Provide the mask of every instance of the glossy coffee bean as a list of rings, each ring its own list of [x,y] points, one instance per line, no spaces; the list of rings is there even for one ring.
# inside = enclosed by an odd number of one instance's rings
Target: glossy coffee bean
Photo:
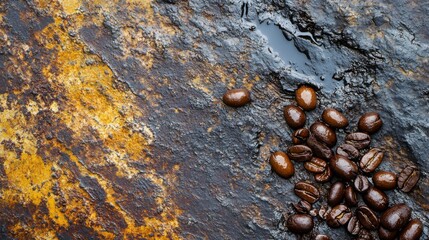
[[[281,151],[277,151],[272,154],[269,161],[273,171],[277,173],[280,176],[284,178],[289,178],[294,175],[295,169],[294,171],[294,166],[292,162],[289,158],[285,153]]]
[[[300,128],[300,129],[295,130],[292,136],[292,140],[293,144],[299,145],[300,144],[305,144],[310,134],[310,131],[308,129],[304,128]]]
[[[380,227],[378,231],[378,235],[380,239],[385,240],[395,240],[397,236],[398,231],[390,231],[386,229],[381,226]]]
[[[361,229],[362,227],[357,217],[355,216],[353,216],[349,221],[347,227],[347,231],[352,235],[357,235]]]
[[[395,231],[402,228],[408,221],[411,216],[411,208],[404,204],[396,204],[385,211],[381,216],[380,220],[381,226],[382,226],[387,230],[391,231]]]
[[[307,145],[312,149],[314,156],[325,159],[329,159],[332,158],[333,154],[332,150],[325,144],[317,140],[314,136],[310,135],[310,136],[307,141]]]
[[[304,168],[311,173],[323,173],[327,167],[328,166],[327,162],[319,158],[315,157],[314,156],[311,160],[304,163]]]
[[[355,240],[372,240],[374,239],[371,233],[367,230],[363,228],[359,231],[358,238]]]
[[[304,234],[308,233],[313,229],[314,225],[314,224],[313,220],[311,216],[307,214],[295,214],[288,217],[286,225],[289,230],[290,231],[297,234]]]
[[[328,164],[324,172],[316,174],[314,176],[315,181],[319,183],[323,183],[327,182],[331,179],[333,175],[331,170]]]
[[[308,86],[302,86],[298,88],[295,93],[295,98],[299,106],[303,108],[304,110],[309,111],[315,109],[317,104],[317,98],[316,93],[313,88],[312,88]]]
[[[356,164],[345,157],[340,155],[335,155],[330,161],[330,166],[331,168],[337,175],[345,180],[350,181],[355,178],[358,172],[358,168]]]
[[[319,141],[326,144],[327,146],[331,147],[335,145],[337,140],[335,131],[323,123],[319,122],[314,122],[310,127],[310,131],[316,138]]]
[[[311,209],[312,205],[308,202],[304,200],[301,200],[297,203],[293,203],[293,206],[298,213],[309,213],[309,212]]]
[[[337,148],[336,153],[339,155],[345,156],[347,158],[351,160],[355,160],[358,159],[359,155],[359,150],[354,147],[353,145],[347,144],[342,144]]]
[[[397,177],[395,173],[384,171],[378,171],[373,175],[372,179],[375,186],[376,187],[382,190],[391,190],[395,188],[397,184]]]
[[[357,205],[358,201],[357,195],[353,187],[351,186],[347,186],[345,190],[345,196],[344,194],[345,201],[345,205],[349,206],[347,207],[352,207]]]
[[[360,150],[366,148],[370,145],[371,139],[369,135],[361,132],[354,132],[356,133],[351,133],[346,136],[346,143],[352,145],[357,149]]]
[[[319,210],[318,213],[318,215],[321,219],[326,220],[328,214],[329,214],[331,210],[332,209],[327,206],[323,205],[322,205]]]
[[[308,147],[304,145],[293,145],[295,146],[290,146],[287,150],[287,154],[289,157],[291,159],[295,161],[302,162],[311,160],[313,153],[312,155],[312,150]]]
[[[344,183],[340,182],[335,182],[337,183],[332,184],[329,190],[327,200],[328,204],[333,207],[340,204],[343,201],[345,192],[345,187]]]
[[[241,89],[236,89],[228,90],[223,96],[223,102],[227,105],[233,107],[240,107],[245,105],[251,101],[251,96],[250,92],[246,89],[240,88]]]
[[[335,109],[331,108],[328,108],[323,111],[322,116],[323,121],[333,128],[342,128],[347,127],[349,123],[347,119],[342,113]]]
[[[401,232],[399,238],[401,240],[418,240],[422,236],[423,230],[423,226],[422,222],[418,219],[413,219],[407,224]]]
[[[405,192],[409,192],[412,190],[419,180],[420,176],[420,172],[416,167],[412,166],[408,166],[405,168],[399,173],[398,178],[398,187],[401,191]]]
[[[387,195],[382,191],[374,187],[370,187],[362,196],[365,203],[372,209],[376,211],[383,211],[387,209],[389,204],[389,200]]]
[[[301,181],[301,182],[296,183],[295,186],[294,191],[297,196],[306,201],[312,204],[314,203],[319,199],[320,195],[319,191],[316,187],[311,184],[310,183]]]
[[[359,206],[356,211],[356,215],[358,218],[363,227],[369,230],[375,230],[379,228],[379,219],[377,215],[369,208],[366,206]]]
[[[355,179],[353,184],[356,190],[357,191],[361,193],[367,191],[370,185],[368,180],[367,177],[366,177],[362,175],[358,175]]]
[[[330,240],[330,237],[326,235],[322,234],[319,234],[315,236],[314,239],[315,240]]]
[[[381,119],[379,114],[375,112],[367,112],[369,113],[365,113],[359,120],[358,123],[358,127],[359,131],[364,132],[371,134],[375,133],[376,132],[382,127],[383,123]]]
[[[364,155],[361,160],[359,164],[360,167],[362,171],[366,173],[370,173],[374,171],[381,163],[383,159],[384,155],[384,152],[381,150],[377,148],[373,148]]]
[[[347,206],[343,205],[338,205],[334,207],[327,216],[326,220],[329,227],[330,226],[332,228],[337,228],[343,225],[347,224],[347,223],[350,219],[352,216],[352,214],[350,210]]]
[[[286,122],[291,128],[296,129],[302,128],[305,124],[306,120],[306,116],[303,110],[300,108],[296,106],[292,105],[288,105],[284,107],[284,117],[286,121]]]

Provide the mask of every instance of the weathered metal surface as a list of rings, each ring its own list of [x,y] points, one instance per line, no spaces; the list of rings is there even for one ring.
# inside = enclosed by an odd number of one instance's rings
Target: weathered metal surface
[[[0,3],[0,188],[0,239],[143,239],[153,238],[176,239],[296,239],[279,224],[283,214],[292,211],[289,203],[298,200],[291,190],[296,181],[312,178],[298,164],[296,176],[287,181],[271,173],[267,158],[272,150],[285,149],[290,142],[291,130],[286,126],[282,117],[282,106],[292,102],[292,92],[299,83],[307,82],[319,87],[320,107],[309,114],[310,120],[318,117],[325,106],[333,106],[344,110],[352,123],[356,123],[358,116],[367,110],[379,110],[385,122],[383,129],[374,136],[374,145],[382,146],[387,152],[382,168],[398,171],[409,163],[414,163],[423,171],[419,186],[408,195],[395,190],[388,194],[393,202],[408,202],[414,210],[413,216],[421,219],[426,226],[423,238],[428,238],[429,185],[428,172],[429,101],[428,60],[429,32],[425,22],[429,7],[425,1],[400,1],[339,3],[335,1],[233,1],[59,0],[5,0]],[[314,72],[297,73],[268,49],[268,42],[258,29],[251,31],[257,18],[263,21],[267,18],[283,27],[299,49],[308,53],[311,64],[325,66],[327,78],[322,82]],[[235,109],[224,106],[220,99],[225,90],[234,87],[245,87],[252,90],[253,103],[243,108]],[[335,239],[346,236],[345,231],[328,229],[325,224],[317,222],[314,232],[328,233]],[[338,82],[330,77],[334,71],[343,78]],[[305,33],[303,37],[293,33],[296,29]]]

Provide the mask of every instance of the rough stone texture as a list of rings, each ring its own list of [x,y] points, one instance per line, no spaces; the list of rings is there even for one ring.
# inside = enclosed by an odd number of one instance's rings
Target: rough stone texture
[[[325,107],[340,108],[352,123],[346,132],[354,131],[359,116],[367,110],[379,110],[385,125],[374,137],[372,145],[384,148],[387,154],[381,168],[398,172],[407,164],[415,164],[421,169],[422,175],[419,186],[409,194],[393,191],[388,193],[392,203],[407,202],[414,209],[413,216],[421,219],[425,226],[422,239],[428,238],[429,194],[428,165],[429,105],[428,56],[429,33],[426,22],[429,6],[425,1],[354,1],[349,3],[334,1],[199,1],[78,0],[62,1],[32,0],[4,0],[0,4],[0,239],[7,239],[178,239],[299,239],[282,226],[283,218],[293,211],[290,203],[299,201],[293,193],[294,182],[314,179],[297,163],[295,176],[286,181],[272,173],[267,160],[271,151],[284,150],[290,143],[292,130],[287,127],[282,116],[282,106],[293,102],[293,92],[299,84],[308,83],[318,88],[319,107],[307,115],[311,122],[319,117]],[[316,71],[327,76],[324,81],[314,74],[297,72],[270,50],[267,40],[257,28],[253,31],[257,19],[271,21],[281,26],[286,36],[308,56]],[[252,91],[253,103],[238,109],[228,108],[220,101],[225,89],[244,86]],[[329,229],[322,221],[316,221],[315,233],[329,234],[334,239],[348,237],[344,229]],[[326,186],[320,186],[326,195]]]

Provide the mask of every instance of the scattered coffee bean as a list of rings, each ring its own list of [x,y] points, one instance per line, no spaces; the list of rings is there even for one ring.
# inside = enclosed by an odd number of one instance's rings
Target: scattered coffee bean
[[[340,182],[335,182],[337,183],[332,184],[328,193],[327,201],[329,205],[333,207],[340,204],[343,201],[345,192],[345,187],[344,183]]]
[[[297,203],[293,203],[293,206],[298,213],[309,213],[309,212],[311,209],[312,205],[308,202],[304,200],[301,200]]]
[[[363,228],[362,228],[359,233],[358,236],[359,237],[355,240],[372,240],[374,239],[371,233],[367,230]]]
[[[423,232],[423,226],[422,222],[418,219],[413,219],[404,227],[400,234],[399,240],[419,240]]]
[[[286,122],[291,128],[296,129],[302,128],[305,124],[306,120],[306,117],[304,111],[300,108],[296,106],[292,105],[288,105],[284,107],[284,117],[286,121]]]
[[[373,148],[363,156],[359,164],[362,171],[366,173],[370,173],[374,171],[381,163],[383,159],[384,155],[383,151],[377,148]]]
[[[328,225],[329,226],[333,228],[337,228],[341,226],[346,224],[350,219],[352,216],[352,214],[350,210],[347,206],[343,205],[338,205],[334,207],[327,216],[326,220]]]
[[[376,132],[382,127],[383,123],[378,113],[374,112],[367,112],[369,113],[365,113],[359,120],[358,123],[358,127],[359,131],[364,132],[371,134],[375,133]]]
[[[313,153],[316,157],[319,157],[324,159],[328,159],[332,158],[333,154],[332,150],[326,145],[325,144],[320,142],[312,135],[311,134],[307,141],[307,145],[312,149]]]
[[[371,139],[369,135],[361,132],[356,132],[354,133],[348,134],[346,137],[346,143],[353,145],[353,146],[359,150],[363,149],[369,146],[371,141]]]
[[[310,131],[316,138],[319,141],[326,144],[329,148],[335,145],[337,140],[335,131],[323,123],[319,122],[314,122],[310,127]]]
[[[292,140],[293,144],[297,145],[300,144],[305,144],[310,134],[310,132],[309,130],[305,128],[300,128],[302,129],[298,129],[295,131],[294,132],[292,136]]]
[[[296,100],[299,106],[303,108],[304,110],[309,111],[315,109],[317,104],[317,98],[316,93],[313,88],[312,88],[308,86],[300,86],[297,91],[296,89],[295,96]]]
[[[380,219],[381,224],[386,230],[393,231],[400,229],[407,223],[411,215],[411,210],[407,205],[403,204],[396,204],[391,207],[385,211],[382,215]]]
[[[380,227],[378,231],[378,235],[380,239],[385,240],[395,240],[397,235],[397,231],[393,231],[393,232],[386,229],[381,226]]]
[[[329,236],[320,234],[319,234],[315,236],[314,240],[330,240]]]
[[[377,215],[369,208],[366,206],[359,206],[356,211],[356,215],[358,218],[363,227],[369,230],[375,230],[379,228],[379,219]]]
[[[297,234],[303,234],[308,233],[313,229],[314,225],[314,224],[313,220],[311,216],[307,214],[295,214],[290,216],[287,220],[287,221],[286,225],[289,230],[290,231]]]
[[[347,119],[342,113],[335,109],[331,108],[328,108],[323,111],[322,116],[323,121],[333,128],[342,128],[347,127],[349,123]]]
[[[354,186],[356,190],[357,191],[361,193],[367,191],[370,185],[368,180],[367,177],[366,177],[362,175],[359,175],[355,178],[354,182]]]
[[[386,210],[389,204],[389,200],[387,195],[382,191],[374,187],[370,187],[362,196],[365,203],[372,209],[376,211],[382,211]]]
[[[405,192],[409,192],[412,190],[419,180],[420,176],[420,172],[416,167],[412,166],[408,166],[402,170],[399,174],[398,179],[398,186],[401,191]]]
[[[340,177],[348,181],[349,181],[355,178],[358,172],[358,168],[356,164],[345,157],[340,155],[336,155],[331,159],[330,164],[330,166],[333,171]]]
[[[397,177],[395,173],[384,171],[379,171],[375,173],[372,178],[374,185],[378,188],[382,190],[391,190],[395,188],[397,184]]]
[[[357,217],[355,216],[353,216],[349,221],[347,226],[347,230],[350,234],[355,235],[357,235],[362,227]]]
[[[323,183],[327,182],[331,179],[333,174],[332,173],[331,169],[330,169],[329,165],[328,165],[325,170],[324,172],[317,174],[314,175],[315,181],[319,183]]]
[[[250,93],[247,89],[239,88],[241,89],[236,89],[228,90],[223,96],[223,102],[227,105],[233,107],[240,107],[245,105],[251,101]]]
[[[312,204],[318,200],[320,196],[319,190],[314,186],[311,184],[307,182],[299,182],[295,184],[295,186],[294,190],[296,195],[302,199]]]
[[[315,157],[314,156],[311,160],[304,163],[304,168],[308,171],[312,173],[323,173],[327,167],[328,166],[327,162],[319,158]]]
[[[318,215],[321,219],[326,220],[328,215],[331,211],[331,210],[328,206],[322,205],[319,210]]]
[[[304,145],[293,145],[295,146],[290,146],[287,150],[287,154],[289,157],[291,159],[295,161],[302,162],[311,160],[313,154],[311,149],[308,147]]]
[[[355,160],[358,159],[359,155],[359,150],[354,147],[353,145],[347,144],[341,144],[337,149],[336,153],[340,155],[344,156],[347,158],[351,160]]]
[[[345,190],[345,205],[349,206],[347,207],[352,207],[357,205],[358,201],[357,195],[355,191],[352,186],[347,186]]]
[[[292,162],[289,158],[285,153],[281,151],[277,151],[272,154],[269,161],[272,168],[278,175],[284,178],[289,178],[294,175],[295,169],[294,171],[294,166]]]

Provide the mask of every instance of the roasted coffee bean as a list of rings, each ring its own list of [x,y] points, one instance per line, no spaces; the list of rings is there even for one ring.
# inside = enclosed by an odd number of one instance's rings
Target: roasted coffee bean
[[[323,111],[322,116],[323,121],[333,128],[342,128],[347,127],[349,123],[347,119],[342,113],[335,109],[331,108],[328,108]]]
[[[314,122],[310,127],[310,131],[316,138],[319,141],[326,144],[329,148],[335,145],[337,140],[335,131],[323,123],[319,122]]]
[[[292,136],[292,140],[293,144],[297,144],[295,145],[301,144],[305,144],[310,134],[310,131],[308,129],[304,128],[300,128],[300,129],[295,130]]]
[[[389,200],[387,195],[382,191],[374,187],[370,187],[362,196],[365,203],[372,209],[376,211],[382,211],[386,210],[389,204]]]
[[[379,239],[386,240],[395,240],[397,235],[397,231],[393,231],[393,232],[386,229],[381,226],[380,227],[378,231],[378,233]]]
[[[284,117],[286,121],[286,122],[291,128],[296,129],[302,128],[305,124],[306,120],[306,116],[303,110],[300,108],[296,106],[292,105],[288,105],[284,107]]]
[[[352,216],[352,214],[350,210],[347,206],[343,205],[338,205],[334,207],[327,216],[326,220],[328,225],[329,226],[333,228],[337,228],[343,225],[347,224],[347,223],[350,219]]]
[[[362,227],[361,224],[356,216],[353,216],[349,221],[347,226],[347,230],[349,233],[353,235],[357,235]]]
[[[310,136],[307,141],[307,145],[312,149],[314,156],[319,157],[324,159],[328,159],[332,158],[333,154],[332,150],[326,145],[323,143],[318,141],[314,136],[310,135]]]
[[[327,167],[328,166],[327,162],[319,158],[315,157],[314,156],[311,160],[304,163],[304,168],[308,171],[312,173],[323,173]]]
[[[363,228],[359,231],[358,238],[355,240],[372,240],[374,239],[371,233],[367,230]]]
[[[374,171],[381,163],[383,159],[384,155],[384,152],[381,150],[377,148],[373,148],[363,156],[359,164],[360,167],[362,171],[366,173],[370,173]]]
[[[401,232],[400,235],[399,239],[402,240],[418,240],[422,236],[423,230],[423,226],[422,222],[418,219],[413,219],[407,224]]]
[[[369,208],[366,206],[359,206],[356,211],[356,215],[358,218],[363,227],[369,230],[374,230],[378,229],[379,225],[379,219],[377,215]]]
[[[318,215],[321,219],[326,220],[328,215],[331,211],[331,207],[330,209],[328,206],[322,205],[319,210],[318,213]]]
[[[386,230],[393,231],[400,229],[407,223],[411,215],[411,210],[407,205],[403,204],[396,204],[385,211],[382,215],[380,219],[381,224]]]
[[[250,92],[246,89],[240,88],[241,89],[236,89],[228,90],[223,96],[223,102],[227,105],[233,107],[239,107],[243,106],[251,101],[251,96]]]
[[[329,190],[327,200],[328,204],[333,207],[339,204],[343,201],[345,192],[345,187],[344,183],[340,182],[335,182],[337,183],[332,184]]]
[[[354,133],[348,134],[346,137],[346,143],[353,145],[353,146],[359,150],[363,149],[369,146],[371,141],[371,139],[369,135],[361,132],[356,132]]]
[[[344,194],[345,201],[345,205],[349,206],[347,207],[352,207],[357,205],[358,201],[357,195],[353,187],[351,186],[347,186],[345,190],[345,196]]]
[[[355,178],[358,172],[358,168],[356,164],[345,157],[340,155],[336,155],[331,159],[330,164],[330,166],[333,171],[340,177],[348,181],[349,181]]]
[[[315,236],[314,239],[315,240],[330,240],[329,236],[321,234],[319,234]]]
[[[308,202],[304,200],[301,200],[297,203],[293,203],[293,206],[298,213],[308,213],[311,209],[312,205]]]
[[[312,88],[308,86],[300,86],[297,91],[296,89],[295,96],[296,100],[299,106],[303,108],[304,110],[309,111],[315,109],[317,104],[317,98],[316,93],[313,88]]]
[[[412,190],[419,180],[420,176],[420,172],[416,167],[412,166],[408,166],[402,170],[399,174],[398,179],[398,186],[401,191],[405,192],[409,192]]]
[[[317,174],[314,175],[315,181],[319,183],[324,183],[329,181],[332,177],[332,172],[329,166],[330,165],[328,165],[325,170],[324,172]]]
[[[320,196],[319,190],[314,186],[311,184],[307,182],[299,182],[295,184],[295,186],[294,190],[296,195],[302,199],[312,204],[318,200]]]
[[[391,190],[395,188],[397,184],[397,177],[395,173],[384,171],[379,171],[375,173],[372,178],[374,185],[378,188],[382,190]]]
[[[351,160],[355,160],[358,159],[359,155],[359,150],[354,147],[353,145],[347,144],[343,144],[339,146],[336,151],[337,154],[344,156],[349,159]]]
[[[287,221],[286,225],[289,230],[290,231],[297,234],[303,234],[308,233],[313,229],[314,225],[314,224],[313,220],[311,216],[307,214],[295,214],[290,216],[287,220]]]
[[[364,132],[371,134],[376,132],[382,127],[383,123],[378,113],[374,112],[369,112],[362,115],[358,122],[358,127],[359,131]]]
[[[367,191],[370,185],[368,180],[367,177],[366,177],[362,175],[358,175],[355,179],[354,182],[354,186],[356,190],[357,191],[361,193]]]
[[[284,178],[289,178],[294,175],[295,169],[294,171],[294,166],[292,162],[289,158],[285,153],[281,151],[277,151],[272,154],[269,161],[272,168],[278,175]]]
[[[302,162],[311,160],[313,153],[312,155],[312,150],[308,147],[304,145],[293,145],[295,146],[290,146],[287,150],[287,154],[291,160]]]

